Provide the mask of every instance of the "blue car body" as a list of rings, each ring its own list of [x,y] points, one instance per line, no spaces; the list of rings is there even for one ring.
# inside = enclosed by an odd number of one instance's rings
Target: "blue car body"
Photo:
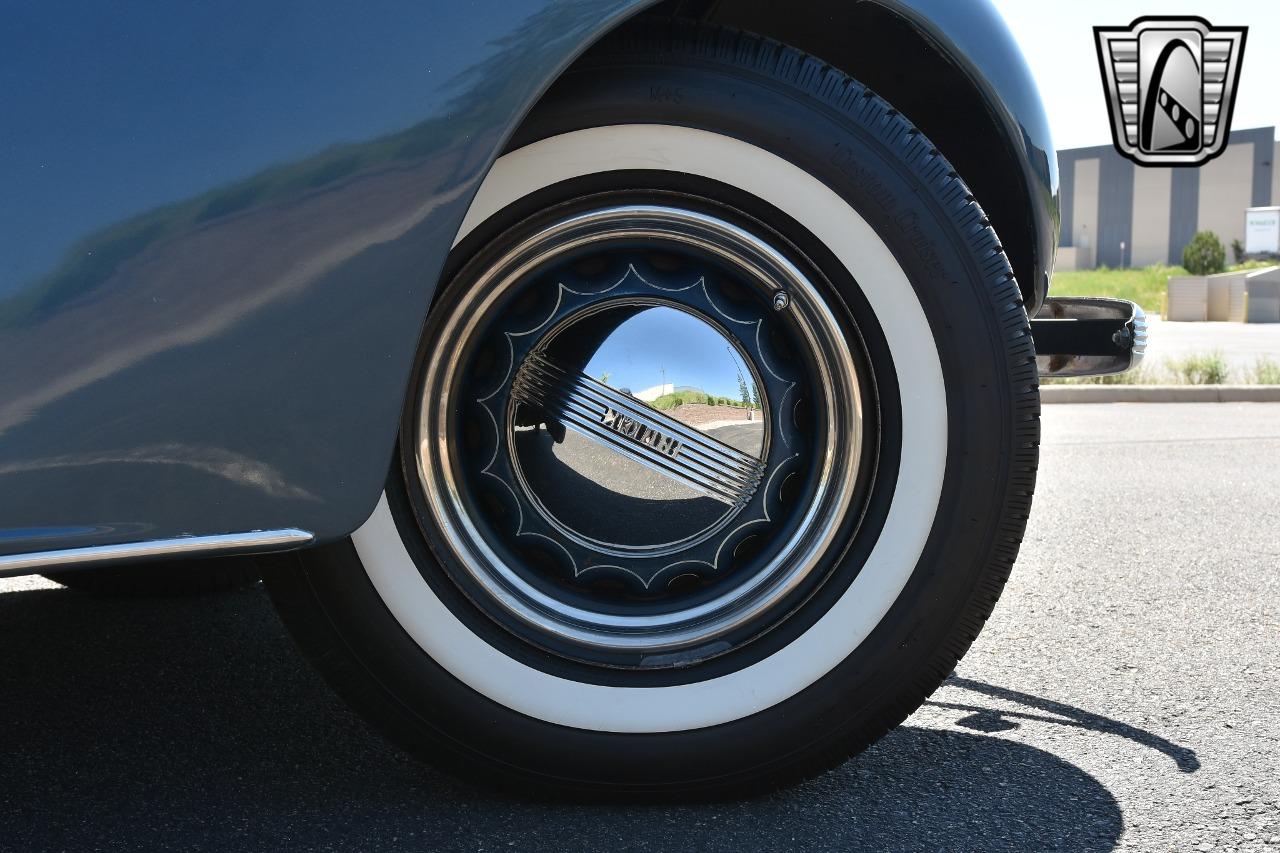
[[[597,38],[654,5],[642,0],[488,0],[466,4],[307,0],[289,3],[154,4],[14,1],[0,30],[0,557],[16,572],[24,555],[186,537],[298,528],[322,543],[348,535],[370,515],[386,479],[419,333],[450,246],[477,186],[539,94]],[[872,7],[902,28],[933,64],[953,69],[980,106],[961,119],[992,140],[986,153],[940,138],[953,118],[928,108],[916,120],[968,178],[1006,243],[1030,308],[1043,300],[1057,238],[1056,167],[1042,106],[1021,56],[996,13],[984,2],[811,0],[788,13],[810,15],[837,40],[841,15]],[[692,4],[676,11],[713,17],[736,14],[732,3]],[[1001,179],[968,177],[966,158]],[[756,3],[731,23],[771,14]],[[906,88],[934,85],[907,77]]]

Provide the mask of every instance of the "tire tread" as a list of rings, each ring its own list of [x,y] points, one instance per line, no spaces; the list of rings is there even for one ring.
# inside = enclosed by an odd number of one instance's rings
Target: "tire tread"
[[[979,270],[1004,347],[1014,421],[1008,425],[1013,456],[999,520],[988,558],[969,597],[958,612],[951,635],[871,726],[862,726],[802,764],[782,769],[766,782],[758,779],[722,789],[725,794],[780,789],[831,770],[902,723],[945,681],[978,636],[990,616],[1012,572],[1027,526],[1038,464],[1040,439],[1040,399],[1034,345],[1022,295],[1005,251],[983,209],[951,164],[918,128],[880,96],[839,69],[778,41],[740,30],[677,19],[655,19],[607,37],[591,51],[602,63],[671,50],[671,44],[691,44],[693,58],[731,63],[772,80],[788,83],[876,133],[881,144],[895,152],[925,180],[937,203],[961,225],[969,252],[981,261]]]

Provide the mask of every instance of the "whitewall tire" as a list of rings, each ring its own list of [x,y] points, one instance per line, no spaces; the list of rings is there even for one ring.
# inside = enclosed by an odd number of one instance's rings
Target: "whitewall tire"
[[[904,118],[855,82],[791,50],[745,35],[663,25],[599,47],[546,96],[479,188],[461,227],[423,338],[387,491],[349,542],[278,559],[266,579],[287,623],[343,694],[396,741],[458,772],[502,783],[571,789],[728,792],[776,785],[817,771],[864,747],[916,707],[952,668],[990,611],[1016,556],[1034,481],[1039,422],[1033,350],[1017,287],[990,226],[956,174]],[[649,99],[635,93],[679,90],[679,99]]]

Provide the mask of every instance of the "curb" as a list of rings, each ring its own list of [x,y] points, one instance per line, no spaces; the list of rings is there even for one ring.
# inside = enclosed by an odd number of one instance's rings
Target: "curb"
[[[1040,386],[1041,403],[1111,403],[1115,402],[1154,403],[1271,402],[1280,402],[1280,385],[1057,385]]]

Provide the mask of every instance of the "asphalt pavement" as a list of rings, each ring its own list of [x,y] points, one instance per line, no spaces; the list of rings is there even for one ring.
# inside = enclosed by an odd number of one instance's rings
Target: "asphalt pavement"
[[[1013,577],[984,634],[945,686],[902,727],[842,768],[792,790],[751,801],[708,805],[552,805],[473,790],[403,756],[367,730],[299,659],[260,591],[180,602],[95,599],[34,578],[0,580],[0,851],[554,850],[1143,850],[1280,850],[1280,404],[1110,404],[1047,407],[1042,467],[1031,526]]]

